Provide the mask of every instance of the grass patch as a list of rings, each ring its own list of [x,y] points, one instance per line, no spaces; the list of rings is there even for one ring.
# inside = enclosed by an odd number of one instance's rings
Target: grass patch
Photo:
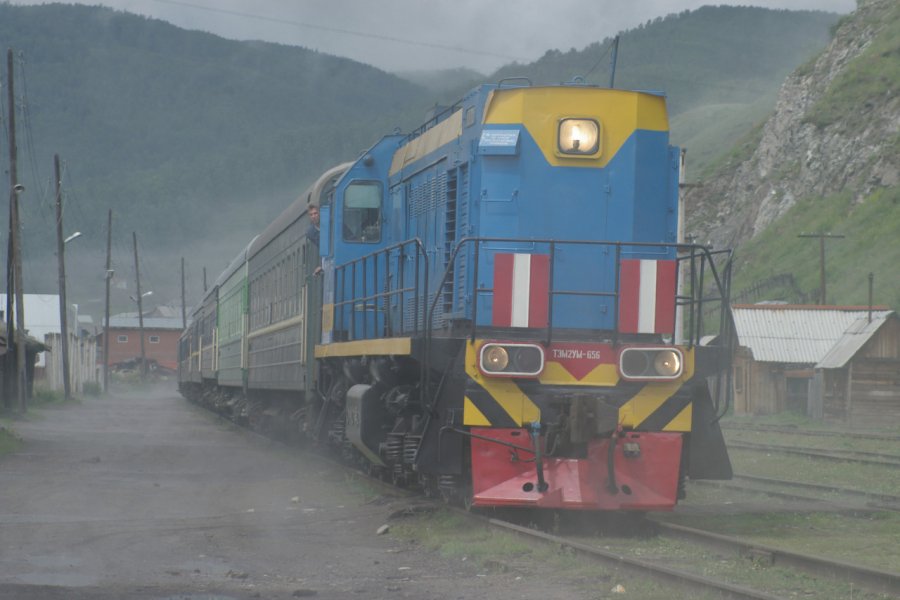
[[[755,282],[768,280],[779,274],[792,273],[797,288],[805,294],[807,298],[797,298],[797,290],[787,288],[767,290],[765,298],[747,298],[748,302],[764,299],[779,299],[795,302],[811,301],[819,295],[819,245],[817,240],[797,237],[801,233],[829,232],[842,234],[846,238],[827,240],[826,245],[826,274],[828,303],[863,306],[868,303],[868,273],[874,273],[875,304],[900,306],[900,244],[896,244],[896,232],[900,230],[900,186],[879,189],[864,199],[858,200],[848,191],[823,198],[806,198],[799,201],[784,216],[742,247],[736,258],[733,290],[749,289]]]
[[[776,451],[768,452],[733,449],[729,451],[735,471],[740,474],[749,475],[848,488],[877,494],[900,495],[900,480],[896,476],[897,468],[893,466],[872,465],[848,462],[838,462],[785,454]]]
[[[867,49],[847,65],[833,82],[826,93],[807,113],[804,120],[821,128],[840,122],[843,127],[854,128],[861,126],[867,117],[868,108],[888,101],[900,93],[898,86],[900,79],[900,6],[895,3],[885,3],[887,9],[878,14],[869,14],[865,26],[882,26],[880,30]]]
[[[32,395],[28,402],[30,408],[49,408],[62,406],[66,404],[63,390],[54,390],[41,384],[34,384]]]
[[[0,457],[16,452],[21,445],[21,439],[12,431],[0,423]]]
[[[767,445],[789,446],[799,448],[827,451],[831,450],[860,451],[889,455],[900,458],[900,441],[895,442],[886,440],[857,438],[846,436],[821,436],[805,435],[789,432],[765,432],[734,430],[725,430],[726,442],[742,442]]]

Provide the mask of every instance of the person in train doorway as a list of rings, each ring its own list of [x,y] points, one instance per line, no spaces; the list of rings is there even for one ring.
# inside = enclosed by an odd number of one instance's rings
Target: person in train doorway
[[[319,248],[320,228],[320,213],[318,205],[314,203],[310,203],[308,206],[308,214],[310,223],[307,230],[306,236],[316,250],[317,253]],[[319,275],[322,273],[321,260],[319,258],[319,262],[312,275]]]

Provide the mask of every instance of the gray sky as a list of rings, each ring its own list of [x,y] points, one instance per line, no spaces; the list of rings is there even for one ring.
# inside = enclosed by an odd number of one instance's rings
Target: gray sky
[[[434,69],[467,66],[486,73],[508,62],[532,62],[550,49],[579,49],[654,18],[710,4],[751,5],[794,10],[810,9],[846,13],[855,9],[855,0],[409,0],[88,0],[78,3],[107,6],[165,20],[183,28],[208,31],[229,38],[243,40],[255,39],[301,46],[371,64],[386,70]],[[12,0],[12,4],[41,4],[33,0]]]

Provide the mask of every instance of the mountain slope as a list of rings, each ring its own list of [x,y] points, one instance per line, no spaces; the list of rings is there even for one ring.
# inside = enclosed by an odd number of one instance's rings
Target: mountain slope
[[[818,245],[798,234],[828,232],[848,236],[828,244],[828,302],[865,304],[867,272],[874,272],[879,292],[875,301],[900,306],[900,247],[895,236],[900,227],[900,5],[890,0],[862,0],[856,12],[840,21],[833,41],[822,54],[793,73],[783,84],[773,115],[757,133],[758,143],[748,141],[744,154],[736,153],[716,177],[689,191],[685,198],[691,222],[687,231],[718,246],[741,245],[737,289],[757,284],[783,274],[792,274],[806,297],[815,299],[818,286]],[[788,289],[775,289],[770,292],[795,300]]]

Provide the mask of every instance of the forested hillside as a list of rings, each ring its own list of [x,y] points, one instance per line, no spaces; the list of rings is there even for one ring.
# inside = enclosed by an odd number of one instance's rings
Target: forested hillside
[[[53,153],[59,153],[65,165],[66,228],[87,234],[66,253],[76,273],[82,258],[84,277],[74,278],[75,294],[96,293],[102,283],[107,208],[115,210],[115,261],[121,284],[133,280],[130,232],[138,232],[151,285],[162,300],[178,296],[177,258],[188,256],[190,282],[207,265],[210,279],[325,166],[353,158],[387,132],[418,126],[430,105],[451,102],[477,81],[463,82],[473,74],[463,69],[447,75],[444,85],[422,73],[410,76],[432,90],[366,65],[296,47],[226,40],[209,34],[182,30],[163,22],[96,7],[59,5],[19,6],[0,4],[0,47],[16,49],[20,179],[28,189],[23,196],[26,258],[38,264],[26,272],[27,291],[53,292],[57,278],[52,263],[53,210],[50,177]],[[783,76],[826,44],[835,15],[747,8],[711,7],[652,20],[621,36],[616,86],[664,90],[669,96],[676,142],[687,142],[692,157],[708,160],[765,113]],[[528,76],[536,83],[568,81],[577,76],[604,86],[609,82],[609,39],[580,50],[550,50],[533,65],[511,65],[487,77]]]
[[[384,132],[418,123],[429,101],[420,87],[369,66],[297,47],[230,41],[209,34],[182,30],[166,23],[98,7],[62,5],[20,6],[0,4],[0,46],[15,49],[20,158],[19,178],[28,188],[22,198],[27,259],[48,256],[52,250],[52,190],[48,180],[54,152],[67,164],[63,179],[68,199],[67,229],[80,229],[87,235],[70,250],[73,262],[86,242],[103,249],[107,208],[114,209],[116,234],[127,240],[135,229],[150,260],[166,249],[188,247],[188,242],[228,232],[233,252],[297,195],[317,171],[359,154]],[[26,283],[30,290],[51,291],[55,286],[54,269],[28,269]],[[212,279],[229,259],[223,257],[220,264],[209,264]],[[129,255],[119,259],[128,266]]]

